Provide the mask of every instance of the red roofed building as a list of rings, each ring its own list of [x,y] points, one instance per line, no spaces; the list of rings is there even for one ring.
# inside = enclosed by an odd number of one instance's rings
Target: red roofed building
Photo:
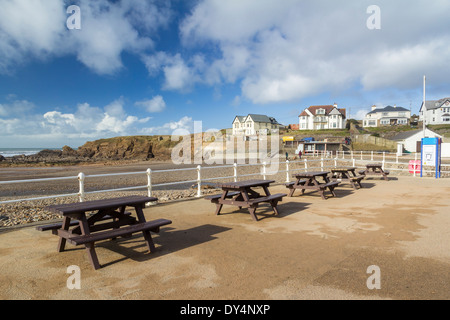
[[[310,130],[333,129],[346,129],[346,109],[342,109],[338,108],[337,103],[333,105],[311,106],[303,111],[299,116],[299,130]]]

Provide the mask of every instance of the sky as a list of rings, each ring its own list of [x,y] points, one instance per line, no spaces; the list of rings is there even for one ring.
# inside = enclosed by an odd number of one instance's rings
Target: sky
[[[396,105],[404,107],[417,114],[423,99],[423,78],[426,74],[426,93],[428,101],[450,96],[450,0],[413,1],[359,0],[104,0],[0,0],[0,148],[60,148],[66,145],[76,148],[88,141],[119,136],[142,135],[170,135],[179,130],[194,132],[194,122],[201,122],[201,131],[230,128],[236,115],[263,114],[274,117],[283,125],[298,124],[298,115],[311,105],[328,105],[337,103],[339,108],[346,108],[350,118],[362,119],[372,106]]]

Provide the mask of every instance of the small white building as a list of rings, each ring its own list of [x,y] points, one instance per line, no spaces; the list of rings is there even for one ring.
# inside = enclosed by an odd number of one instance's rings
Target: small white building
[[[434,124],[450,124],[450,98],[442,98],[444,99],[426,101],[424,109],[423,102],[422,103],[419,116],[420,121],[423,121],[425,118],[425,123],[433,125]]]
[[[364,119],[363,123],[363,127],[374,127],[387,126],[402,125],[406,125],[410,124],[411,112],[403,107],[392,106],[388,106],[384,108],[377,108],[376,106],[372,106],[372,111],[367,114]]]
[[[423,137],[432,138],[442,138],[442,136],[428,129],[425,130],[425,136],[422,129],[417,130],[407,131],[398,134],[391,139],[399,143],[403,144],[404,150],[411,152],[421,152],[421,141]]]
[[[299,130],[310,130],[333,129],[346,129],[346,109],[339,109],[336,103],[333,105],[311,106],[303,111],[299,116]]]
[[[275,118],[266,116],[266,115],[250,114],[246,116],[236,116],[233,122],[233,135],[238,136],[252,136],[262,134],[268,134],[285,126],[279,124]]]

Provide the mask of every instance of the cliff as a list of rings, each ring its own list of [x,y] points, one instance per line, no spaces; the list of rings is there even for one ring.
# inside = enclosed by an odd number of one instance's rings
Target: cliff
[[[144,161],[152,159],[161,160],[169,160],[171,155],[171,149],[179,142],[172,142],[170,136],[133,136],[131,137],[119,137],[88,142],[77,149],[73,149],[69,146],[65,146],[60,150],[44,150],[34,155],[26,156],[22,155],[13,157],[2,157],[0,163],[4,165],[14,165],[31,164],[52,165],[71,164],[95,162],[122,161]]]

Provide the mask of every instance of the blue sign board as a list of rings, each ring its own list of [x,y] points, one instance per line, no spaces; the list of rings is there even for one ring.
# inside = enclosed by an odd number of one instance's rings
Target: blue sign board
[[[441,142],[442,142],[440,138],[422,138],[421,159],[421,178],[423,175],[423,170],[424,166],[435,166],[435,177],[440,179],[441,175]]]

